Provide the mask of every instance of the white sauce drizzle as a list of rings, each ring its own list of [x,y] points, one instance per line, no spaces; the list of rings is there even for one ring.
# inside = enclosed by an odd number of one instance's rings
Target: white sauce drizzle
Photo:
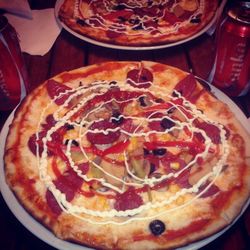
[[[170,100],[169,103],[181,113],[185,118],[184,122],[173,120],[167,114],[163,116],[176,123],[173,127],[164,131],[141,131],[137,128],[143,127],[143,122],[155,121],[159,121],[163,118],[152,118],[154,113],[147,117],[137,117],[132,114],[119,116],[128,119],[139,122],[135,130],[131,133],[124,130],[119,127],[115,128],[89,130],[94,121],[86,121],[86,118],[91,114],[101,110],[105,105],[113,101],[120,102],[113,99],[101,103],[83,115],[80,122],[71,121],[70,118],[80,110],[89,101],[95,97],[99,96],[108,91],[111,87],[107,81],[97,81],[86,87],[81,86],[73,90],[68,90],[60,94],[48,103],[44,110],[42,110],[36,135],[38,140],[40,128],[45,120],[45,114],[56,99],[61,97],[66,94],[70,94],[64,104],[60,106],[54,115],[56,122],[55,126],[48,130],[46,135],[42,140],[42,153],[39,157],[39,146],[37,143],[37,162],[40,178],[51,192],[57,201],[62,210],[86,221],[96,224],[107,224],[109,223],[122,225],[137,220],[151,219],[191,204],[209,189],[221,172],[229,153],[229,146],[226,137],[226,132],[222,125],[215,121],[209,119],[190,102],[176,92],[177,97],[171,97],[162,87],[153,88],[153,96],[162,96]],[[175,129],[180,131],[186,126],[191,133],[190,140],[191,141],[195,132],[201,133],[205,141],[205,148],[201,153],[197,153],[195,157],[184,167],[174,173],[164,174],[160,178],[150,177],[140,178],[133,173],[130,169],[126,151],[123,152],[125,170],[131,176],[129,181],[121,179],[106,171],[98,164],[89,158],[88,154],[80,142],[80,150],[86,160],[108,176],[121,183],[123,187],[127,186],[142,187],[146,185],[152,187],[158,183],[173,177],[176,178],[184,171],[188,169],[196,163],[200,156],[203,160],[207,157],[209,150],[213,145],[212,141],[204,131],[192,125],[193,121],[198,118],[206,122],[214,125],[220,130],[220,158],[214,166],[211,172],[205,175],[195,184],[189,188],[184,188],[163,201],[150,202],[146,202],[139,207],[131,210],[119,211],[112,209],[105,211],[99,211],[88,209],[84,206],[75,205],[67,201],[65,194],[58,190],[48,172],[48,149],[47,142],[52,141],[52,134],[66,124],[72,124],[79,128],[78,138],[73,139],[79,142],[85,138],[88,132],[95,133],[105,133],[118,131],[130,137],[144,137],[146,141],[151,134],[160,135],[169,133]],[[80,178],[87,182],[92,180],[96,180],[104,186],[109,188],[115,192],[122,193],[125,188],[120,188],[110,183],[104,178],[90,178],[82,172],[74,162],[71,156],[72,140],[69,139],[65,152],[71,167]],[[193,198],[184,204],[174,208],[170,208],[151,216],[140,215],[150,209],[157,208],[161,208],[170,204],[175,201],[181,196],[187,194],[193,194]],[[81,99],[77,105],[63,116],[60,114],[69,104],[73,99],[91,90],[91,94],[87,95]],[[147,89],[138,89],[124,82],[117,81],[120,90],[129,91],[139,91],[146,94],[151,92]],[[197,194],[201,186],[209,180],[209,185],[202,191]],[[178,99],[182,99],[183,105],[173,103]],[[138,98],[131,98],[127,100],[134,102],[138,101]],[[189,119],[185,112],[192,114],[193,118]],[[82,213],[92,216],[88,218],[81,216]],[[95,120],[97,122],[103,120],[103,117]]]

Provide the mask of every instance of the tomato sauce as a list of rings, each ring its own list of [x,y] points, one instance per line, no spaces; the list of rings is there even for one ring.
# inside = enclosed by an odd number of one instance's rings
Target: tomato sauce
[[[133,238],[134,241],[148,240],[161,242],[166,241],[173,240],[188,234],[189,235],[192,233],[199,231],[205,227],[211,221],[208,219],[201,219],[191,223],[187,226],[181,229],[177,230],[170,230],[166,229],[166,233],[165,233],[160,236],[156,236],[152,234],[144,235],[135,235]]]
[[[210,220],[208,219],[201,219],[193,222],[189,225],[181,229],[177,230],[171,230],[167,231],[167,233],[163,236],[168,240],[172,240],[179,237],[199,231],[203,228],[208,224]]]

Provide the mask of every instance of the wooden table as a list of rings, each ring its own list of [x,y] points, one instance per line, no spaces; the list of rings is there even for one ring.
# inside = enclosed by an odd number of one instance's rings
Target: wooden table
[[[63,71],[73,69],[84,66],[107,61],[142,60],[149,60],[163,63],[175,66],[186,71],[191,71],[196,75],[206,80],[212,67],[215,53],[215,47],[214,38],[205,34],[185,44],[170,48],[146,51],[129,51],[109,49],[92,45],[73,36],[64,30],[62,31],[51,49],[45,56],[32,56],[24,53],[24,57],[28,71],[30,84],[34,88],[47,79]],[[0,196],[0,248],[4,250],[51,250],[55,249],[40,240],[26,229],[15,217],[10,211],[3,200],[2,196]],[[250,249],[250,209],[248,208],[241,218],[225,233],[213,242],[203,248],[208,250],[213,249],[237,250]],[[246,96],[233,99],[247,116],[250,117],[250,92]],[[50,7],[54,7],[55,0],[29,0],[32,9],[40,9]],[[10,112],[0,112],[0,128],[2,127]],[[5,143],[1,141],[1,147]]]

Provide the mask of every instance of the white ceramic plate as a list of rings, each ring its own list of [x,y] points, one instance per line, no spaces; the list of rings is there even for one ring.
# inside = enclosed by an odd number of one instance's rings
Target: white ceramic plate
[[[54,236],[55,235],[51,232],[27,213],[27,212],[19,203],[10,189],[6,183],[5,178],[3,157],[4,153],[4,147],[6,138],[8,133],[9,127],[12,121],[14,114],[14,110],[7,120],[1,132],[0,137],[1,144],[0,149],[0,186],[2,195],[5,201],[9,208],[16,217],[29,231],[42,240],[48,244],[60,250],[87,250],[92,249],[62,240]],[[213,93],[221,100],[226,103],[227,103],[238,119],[250,134],[250,127],[247,120],[245,116],[235,103],[219,90],[213,86],[210,85]],[[232,224],[225,228],[221,231],[207,238],[184,247],[179,248],[178,250],[191,250],[198,249],[204,246],[213,241],[221,235],[231,227],[239,218],[249,205],[250,201],[249,199],[243,208],[239,216],[234,220]]]
[[[116,49],[129,50],[153,50],[171,47],[182,44],[189,41],[194,39],[201,35],[207,31],[216,23],[217,17],[219,17],[221,13],[221,9],[223,8],[226,1],[227,0],[223,0],[216,13],[212,20],[201,30],[197,33],[185,39],[175,42],[152,46],[125,46],[106,43],[95,40],[80,34],[71,29],[66,25],[62,22],[60,20],[58,17],[59,10],[64,1],[65,0],[57,0],[55,7],[55,15],[58,23],[66,30],[73,35],[83,40],[92,44],[104,47]]]

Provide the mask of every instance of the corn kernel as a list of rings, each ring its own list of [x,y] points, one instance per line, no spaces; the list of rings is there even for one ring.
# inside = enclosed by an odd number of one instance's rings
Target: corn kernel
[[[180,167],[180,163],[178,162],[171,162],[170,165],[171,168],[175,170],[178,170]]]
[[[94,207],[98,210],[104,210],[108,208],[108,206],[107,199],[105,197],[99,196],[98,199],[96,199],[94,203]]]
[[[117,158],[118,161],[124,161],[125,159],[124,160],[124,155],[123,154],[119,154]]]
[[[136,147],[137,149],[138,141],[137,143],[137,138],[136,137],[132,137],[131,139],[130,137],[130,143],[128,147],[128,151],[133,151]]]
[[[177,193],[180,189],[180,188],[177,184],[174,184],[170,185],[169,189],[171,193]]]
[[[159,140],[163,141],[167,141],[171,140],[171,135],[166,133],[166,134],[157,135],[158,139]]]
[[[77,131],[74,129],[67,131],[66,135],[65,136],[66,139],[73,139],[71,140],[78,138],[78,131]]]

